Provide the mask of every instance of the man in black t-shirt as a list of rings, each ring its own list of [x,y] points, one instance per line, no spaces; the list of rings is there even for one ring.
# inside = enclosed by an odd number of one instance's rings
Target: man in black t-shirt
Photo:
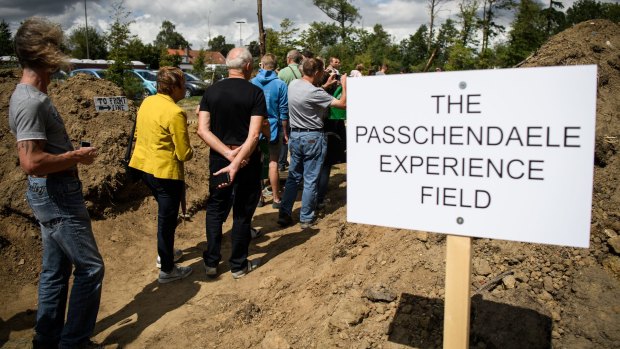
[[[201,101],[198,119],[198,134],[210,148],[209,166],[210,170],[209,197],[207,201],[206,226],[207,250],[202,253],[207,276],[217,277],[217,267],[221,259],[222,224],[226,219],[232,206],[233,212],[233,222],[231,235],[232,245],[231,255],[229,260],[231,273],[235,279],[243,276],[258,266],[258,260],[248,261],[248,249],[251,238],[250,228],[251,220],[260,197],[261,161],[257,146],[261,129],[269,138],[269,129],[262,126],[267,117],[267,110],[263,90],[248,81],[252,71],[252,56],[246,48],[235,48],[228,53],[226,61],[229,72],[229,78],[218,82],[207,89]]]

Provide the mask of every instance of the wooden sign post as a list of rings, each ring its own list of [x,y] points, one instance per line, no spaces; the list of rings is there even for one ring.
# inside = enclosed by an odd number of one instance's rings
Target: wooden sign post
[[[443,346],[444,349],[461,349],[468,348],[469,338],[470,316],[470,295],[471,273],[471,238],[458,236],[447,235],[446,262],[445,289],[445,296]]]

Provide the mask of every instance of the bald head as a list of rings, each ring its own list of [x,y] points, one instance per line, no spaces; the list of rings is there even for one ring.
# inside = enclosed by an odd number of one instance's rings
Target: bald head
[[[243,70],[248,63],[252,64],[252,56],[248,49],[244,47],[239,47],[231,50],[228,54],[226,58],[226,64],[228,69]]]

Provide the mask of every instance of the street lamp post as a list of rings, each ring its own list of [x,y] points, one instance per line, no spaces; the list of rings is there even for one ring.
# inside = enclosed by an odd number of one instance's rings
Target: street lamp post
[[[239,38],[240,45],[238,46],[243,47],[242,38],[242,34],[241,29],[242,31],[241,25],[247,23],[244,21],[237,21],[235,22],[239,24],[239,34],[240,32],[239,36],[240,40]]]

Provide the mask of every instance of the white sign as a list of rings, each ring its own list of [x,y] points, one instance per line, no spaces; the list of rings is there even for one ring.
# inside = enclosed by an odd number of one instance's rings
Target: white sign
[[[127,99],[125,96],[114,96],[112,97],[94,97],[96,111],[128,111],[129,109]]]
[[[348,79],[347,134],[347,219],[352,222],[467,236],[581,247],[589,247],[592,192],[596,102],[597,68],[593,66],[533,68],[393,75]]]

